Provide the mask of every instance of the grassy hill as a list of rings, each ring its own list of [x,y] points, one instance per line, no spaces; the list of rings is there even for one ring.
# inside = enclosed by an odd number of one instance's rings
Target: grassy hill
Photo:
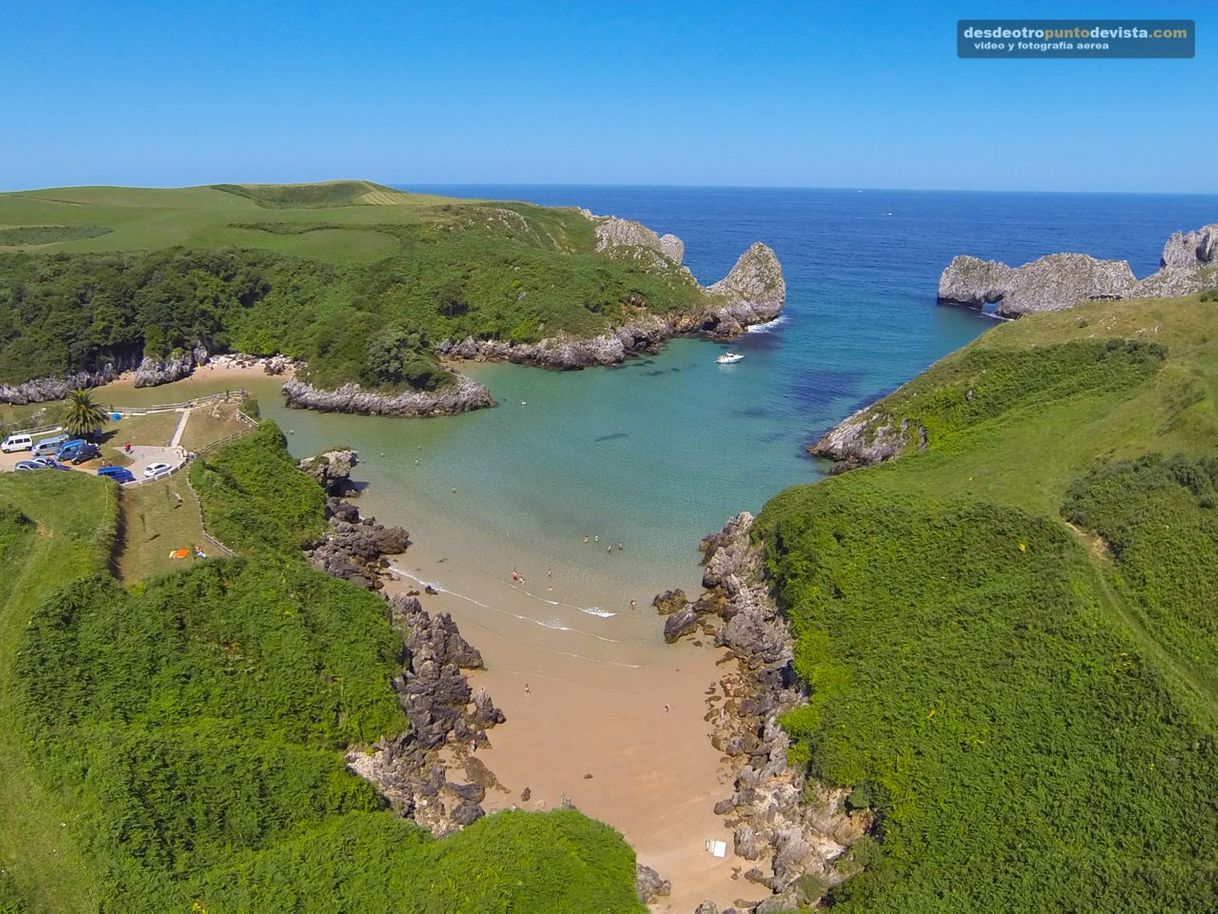
[[[852,850],[855,875],[832,895],[845,911],[1211,910],[1218,906],[1218,604],[1218,306],[1193,299],[1093,303],[1000,325],[877,404],[870,428],[906,428],[905,452],[895,460],[782,493],[768,504],[758,522],[776,589],[797,634],[796,671],[811,687],[811,703],[786,719],[799,757],[824,781],[849,786],[879,813],[878,833]]]
[[[208,517],[243,555],[206,562],[126,588],[108,570],[117,522],[114,485],[76,472],[0,475],[0,902],[0,911],[219,911],[614,912],[642,910],[633,889],[634,854],[616,832],[575,812],[499,813],[443,841],[392,813],[370,784],[345,770],[345,750],[407,727],[390,679],[401,669],[401,639],[390,628],[383,599],[311,568],[296,551],[301,539],[322,526],[321,489],[294,468],[277,428],[268,423],[193,473]]]
[[[326,387],[353,380],[377,389],[431,388],[446,381],[430,352],[433,344],[448,336],[534,341],[564,331],[585,337],[646,310],[664,312],[695,307],[704,296],[686,271],[596,251],[594,226],[576,210],[409,194],[361,180],[299,185],[222,185],[177,189],[81,187],[0,194],[0,384],[97,368],[109,361],[161,357],[196,345],[261,354],[281,353],[308,361],[313,380]]]

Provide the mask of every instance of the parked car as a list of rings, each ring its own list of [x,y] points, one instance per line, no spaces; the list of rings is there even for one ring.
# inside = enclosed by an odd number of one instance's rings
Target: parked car
[[[30,450],[33,446],[33,441],[31,436],[27,434],[14,434],[6,437],[0,444],[0,449],[5,453],[11,453],[26,450]]]
[[[69,435],[63,434],[59,434],[52,437],[40,439],[33,444],[32,452],[35,457],[46,456],[55,456],[70,439]]]
[[[150,464],[146,467],[143,473],[145,478],[153,478],[168,472],[173,468],[170,465],[160,462]]]
[[[136,477],[130,470],[124,467],[103,467],[98,469],[97,473],[104,478],[112,479],[120,484],[134,481]]]
[[[54,457],[61,462],[65,462],[70,460],[76,450],[84,446],[89,443],[84,439],[73,439],[64,443]]]
[[[86,444],[73,450],[70,462],[74,465],[78,465],[101,455],[101,450],[96,444]]]
[[[14,469],[17,471],[29,471],[45,469],[44,465],[35,462],[31,460],[23,460],[14,465]]]

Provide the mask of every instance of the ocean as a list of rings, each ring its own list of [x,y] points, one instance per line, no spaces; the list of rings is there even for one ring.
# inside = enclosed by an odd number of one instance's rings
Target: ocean
[[[828,468],[807,456],[805,446],[851,411],[895,388],[992,325],[993,318],[935,302],[938,276],[954,254],[967,253],[1017,264],[1063,249],[1128,260],[1138,276],[1154,271],[1168,234],[1218,220],[1218,198],[1197,196],[496,185],[406,187],[432,193],[570,205],[636,220],[685,240],[687,265],[704,284],[724,276],[747,245],[759,239],[776,249],[789,288],[785,313],[778,323],[730,344],[746,358],[732,367],[714,363],[723,346],[699,340],[675,340],[660,353],[619,367],[562,374],[513,365],[470,366],[502,405],[496,409],[438,420],[402,420],[320,415],[283,410],[272,396],[263,396],[263,411],[291,431],[291,447],[301,455],[340,443],[356,447],[364,458],[365,510],[444,539],[455,551],[477,530],[464,552],[489,575],[509,572],[516,563],[561,563],[582,578],[566,595],[581,606],[617,600],[624,558],[644,600],[648,588],[695,574],[697,541],[740,510],[758,511],[770,497],[788,486],[816,481]],[[620,558],[606,551],[621,542]]]

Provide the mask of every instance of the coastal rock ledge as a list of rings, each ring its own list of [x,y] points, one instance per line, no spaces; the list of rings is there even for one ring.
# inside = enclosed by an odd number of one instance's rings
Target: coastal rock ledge
[[[304,408],[325,412],[337,412],[400,417],[449,415],[496,405],[488,389],[474,379],[459,374],[453,385],[437,391],[409,391],[392,394],[383,394],[362,389],[359,384],[348,384],[332,391],[317,388],[306,382],[294,379],[287,381],[282,388],[287,407]]]
[[[804,909],[817,904],[823,893],[846,878],[836,865],[849,846],[873,828],[875,819],[869,810],[848,811],[843,801],[848,791],[819,785],[789,761],[790,741],[778,718],[807,701],[793,670],[794,640],[788,624],[771,595],[760,546],[752,542],[753,515],[744,511],[699,544],[704,555],[703,594],[691,604],[679,590],[658,595],[653,604],[667,616],[665,634],[669,641],[700,631],[706,633],[736,661],[709,691],[707,702],[712,744],[733,772],[732,793],[715,804],[714,809],[732,830],[735,856],[762,864],[748,869],[743,878],[768,888],[772,895],[753,907],[737,903],[738,909],[762,913]],[[719,910],[709,900],[698,911]]]
[[[1012,317],[1027,313],[1068,309],[1081,301],[1168,297],[1194,294],[1218,286],[1218,224],[1210,224],[1194,231],[1173,233],[1163,248],[1158,272],[1139,280],[1126,261],[1102,260],[1080,253],[1053,253],[1016,268],[1003,263],[964,255],[955,256],[939,278],[938,301],[977,308],[996,303],[999,316]]]

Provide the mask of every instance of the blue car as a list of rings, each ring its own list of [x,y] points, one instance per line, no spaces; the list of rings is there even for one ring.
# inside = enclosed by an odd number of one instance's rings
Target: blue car
[[[63,444],[58,451],[55,458],[61,462],[70,460],[74,452],[83,447],[88,443],[83,439],[73,439]]]
[[[98,469],[97,474],[103,477],[112,479],[121,484],[122,483],[134,481],[135,477],[133,473],[125,467],[103,467]]]

